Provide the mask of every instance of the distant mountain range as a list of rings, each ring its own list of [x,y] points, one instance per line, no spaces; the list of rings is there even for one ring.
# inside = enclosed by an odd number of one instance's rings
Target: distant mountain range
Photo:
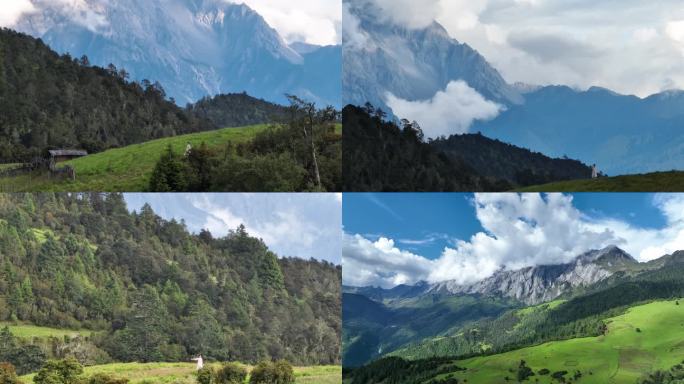
[[[470,130],[554,157],[568,156],[589,164],[596,163],[601,170],[610,175],[640,173],[684,168],[684,91],[669,91],[643,98],[618,94],[609,90],[596,87],[583,91],[564,86],[542,86],[518,83],[510,84],[473,48],[452,38],[442,26],[435,22],[425,28],[414,29],[398,26],[381,17],[371,3],[363,0],[349,0],[349,11],[358,21],[358,31],[345,31],[362,37],[363,42],[354,42],[351,38],[345,40],[343,60],[343,104],[363,105],[368,102],[389,112],[391,118],[395,112],[387,105],[388,93],[407,101],[430,100],[437,92],[444,91],[451,81],[462,80],[488,100],[504,105],[504,110],[495,118],[488,121],[476,121]],[[393,116],[412,120],[413,116]]]
[[[277,103],[285,103],[284,93],[290,93],[321,104],[340,105],[341,46],[314,46],[300,43],[289,46],[273,28],[268,25],[262,16],[244,4],[235,4],[217,0],[119,0],[115,1],[83,0],[91,10],[90,19],[82,20],[71,17],[67,8],[60,3],[36,0],[42,11],[23,16],[13,28],[42,39],[52,48],[61,53],[67,52],[76,57],[86,54],[94,65],[106,66],[110,63],[127,71],[132,79],[158,81],[164,86],[167,94],[181,104],[221,93],[242,92]]]

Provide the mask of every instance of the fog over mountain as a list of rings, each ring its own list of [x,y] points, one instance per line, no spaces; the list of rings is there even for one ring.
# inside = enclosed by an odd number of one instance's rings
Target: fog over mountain
[[[340,105],[340,79],[335,75],[341,72],[341,48],[337,46],[311,46],[304,51],[290,47],[274,28],[268,25],[262,16],[244,4],[233,4],[218,0],[157,0],[145,1],[123,0],[112,2],[100,0],[79,0],[68,6],[58,2],[33,0],[35,11],[23,14],[12,28],[41,38],[57,52],[68,52],[74,56],[87,55],[93,64],[104,66],[112,63],[128,72],[132,79],[158,81],[163,85],[168,95],[175,98],[179,104],[195,101],[203,96],[224,93],[245,91],[254,96],[281,103],[285,101],[285,93],[295,94],[318,103]]]

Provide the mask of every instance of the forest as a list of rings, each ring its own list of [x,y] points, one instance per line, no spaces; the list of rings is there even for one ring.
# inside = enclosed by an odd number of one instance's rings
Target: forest
[[[431,139],[426,139],[419,124],[403,119],[398,124],[388,120],[385,112],[368,104],[363,107],[347,106],[343,111],[345,159],[343,163],[344,190],[367,191],[505,191],[520,187],[572,179],[585,179],[591,176],[590,168],[578,161],[569,159],[553,159],[541,154],[488,138],[480,134],[467,134]]]
[[[340,191],[342,187],[342,138],[338,131],[339,113],[332,107],[318,109],[314,103],[307,102],[295,96],[289,96],[290,107],[283,107],[279,120],[247,142],[235,144],[231,143],[215,148],[209,148],[205,145],[194,148],[188,153],[176,153],[169,147],[159,160],[150,179],[149,191],[158,192],[211,191],[275,192],[290,191]]]
[[[93,193],[65,194],[5,194],[0,197],[0,322],[39,325],[63,329],[90,330],[88,337],[53,339],[48,343],[34,343],[29,340],[13,340],[0,331],[0,342],[14,347],[2,349],[0,359],[13,363],[21,374],[40,368],[48,358],[75,358],[81,364],[88,365],[115,362],[184,361],[201,353],[208,361],[238,361],[250,363],[274,359],[285,359],[295,364],[338,364],[340,360],[341,308],[341,267],[325,261],[279,258],[260,239],[250,236],[243,225],[223,237],[216,237],[206,230],[198,234],[190,233],[183,222],[161,219],[147,204],[137,212],[129,212],[122,195]]]
[[[211,97],[206,96],[195,103],[186,105],[186,110],[190,113],[202,119],[208,120],[218,127],[239,127],[275,121],[282,121],[288,112],[288,108],[277,104],[271,103],[262,99],[255,98],[244,93],[221,94]]]
[[[87,57],[74,58],[67,54],[59,56],[40,40],[2,27],[0,31],[0,162],[9,163],[25,162],[36,156],[42,156],[48,148],[75,148],[84,149],[91,153],[158,138],[215,129],[217,126],[178,107],[173,100],[168,100],[161,83],[144,80],[139,83],[131,81],[127,72],[112,65],[105,68],[91,66]]]

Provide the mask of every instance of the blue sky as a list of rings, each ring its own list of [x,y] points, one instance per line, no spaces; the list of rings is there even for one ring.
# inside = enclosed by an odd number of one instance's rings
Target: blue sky
[[[342,240],[341,221],[341,195],[330,193],[270,193],[266,194],[212,193],[171,194],[149,193],[128,193],[124,195],[130,210],[139,210],[145,203],[149,203],[157,214],[166,219],[184,219],[189,229],[195,233],[204,228],[208,229],[216,236],[224,236],[230,229],[234,229],[240,224],[244,224],[251,235],[261,238],[278,256],[293,256],[328,260],[337,264],[341,263],[341,244]]]
[[[684,194],[610,193],[548,194],[345,194],[343,207],[344,241],[343,256],[345,284],[390,286],[422,280],[434,281],[451,280],[470,282],[484,278],[500,268],[518,269],[526,266],[567,262],[581,253],[611,245],[620,246],[641,262],[684,248]]]

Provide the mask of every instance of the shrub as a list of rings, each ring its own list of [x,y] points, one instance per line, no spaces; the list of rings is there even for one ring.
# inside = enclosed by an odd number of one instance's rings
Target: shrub
[[[245,368],[235,363],[226,363],[223,367],[216,371],[215,376],[215,384],[242,384],[247,376],[247,372]]]
[[[83,373],[83,368],[77,360],[73,358],[69,358],[62,360],[50,360],[44,365],[33,379],[35,384],[79,384],[80,380],[79,376]]]
[[[99,373],[89,378],[86,382],[88,384],[128,384],[129,380],[128,379],[112,377],[103,373]]]
[[[293,384],[295,380],[292,366],[286,361],[280,360],[274,363],[264,361],[260,363],[252,370],[249,383],[252,384]]]
[[[21,383],[18,378],[16,374],[15,368],[12,364],[8,363],[0,363],[0,384],[19,384]]]
[[[546,368],[542,368],[544,369],[540,369],[538,372],[539,375],[548,375],[550,372],[550,370]]]
[[[196,375],[198,384],[212,384],[214,380],[213,379],[214,373],[212,369],[207,367],[205,367],[197,371]]]

